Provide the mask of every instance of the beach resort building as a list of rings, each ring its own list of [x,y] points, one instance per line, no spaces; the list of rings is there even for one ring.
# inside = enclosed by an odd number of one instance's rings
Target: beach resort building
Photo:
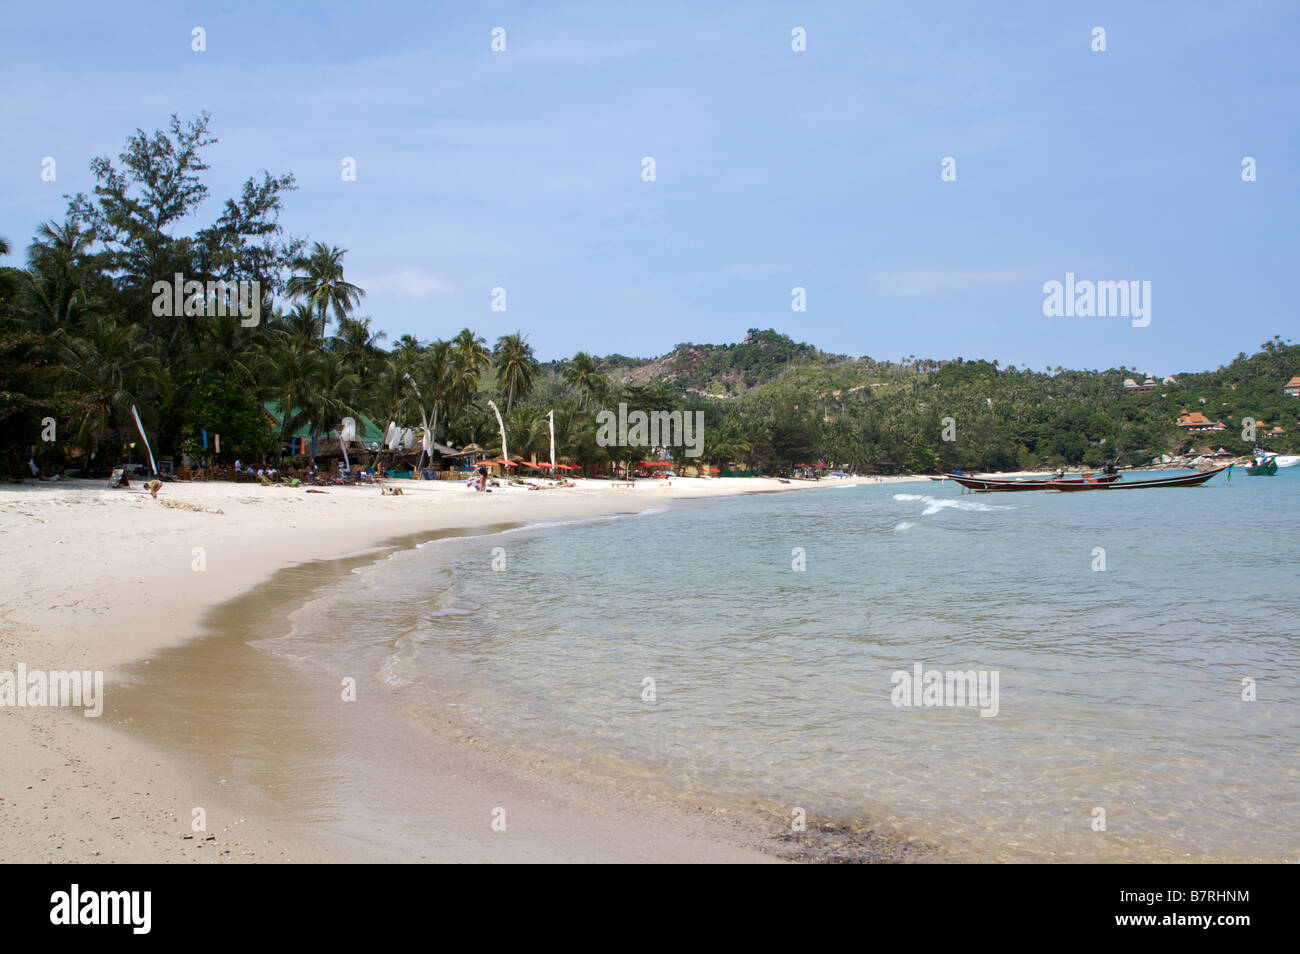
[[[391,435],[363,413],[355,417],[356,431],[353,439],[343,442],[340,426],[320,432],[305,424],[296,428],[280,446],[288,457],[308,458],[316,461],[337,460],[341,467],[345,459],[354,471],[373,468],[378,463],[388,474],[409,476],[418,464],[423,464],[427,476],[443,477],[445,472],[464,470],[472,462],[485,455],[483,450],[475,446],[460,449],[434,442],[431,461],[425,454],[419,430],[394,428]],[[263,403],[263,412],[276,428],[278,434],[283,432],[283,409],[281,403],[269,401]]]
[[[341,434],[339,427],[318,433],[306,423],[291,431],[288,443],[281,449],[293,456],[342,456],[340,441]],[[384,431],[365,415],[361,414],[356,417],[356,440],[349,443],[349,452],[358,444],[370,450],[377,450],[386,437]],[[262,404],[263,412],[276,428],[277,435],[283,434],[284,410],[281,402],[267,401]]]
[[[1130,378],[1124,380],[1123,387],[1126,393],[1148,393],[1155,390],[1156,382],[1151,377],[1147,377],[1142,384],[1138,384],[1134,379]]]
[[[1294,397],[1300,397],[1300,374],[1292,378],[1283,388],[1285,394]]]
[[[1226,425],[1221,421],[1211,421],[1201,412],[1190,412],[1183,410],[1180,416],[1174,423],[1186,433],[1216,432],[1226,430]]]

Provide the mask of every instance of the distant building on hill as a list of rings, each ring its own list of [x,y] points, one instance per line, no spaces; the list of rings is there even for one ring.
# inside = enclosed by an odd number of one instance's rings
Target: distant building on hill
[[[1285,394],[1294,397],[1300,397],[1300,374],[1292,378],[1283,388]]]
[[[1258,434],[1265,437],[1276,437],[1285,435],[1285,430],[1279,425],[1275,425],[1270,428],[1266,421],[1257,418],[1254,423]]]
[[[1189,412],[1184,409],[1179,418],[1173,423],[1187,433],[1216,432],[1226,430],[1226,426],[1220,421],[1211,421],[1201,412]]]
[[[1130,378],[1125,379],[1123,383],[1124,390],[1128,393],[1149,393],[1155,389],[1156,383],[1152,378],[1148,377],[1142,384],[1138,384],[1134,379]]]

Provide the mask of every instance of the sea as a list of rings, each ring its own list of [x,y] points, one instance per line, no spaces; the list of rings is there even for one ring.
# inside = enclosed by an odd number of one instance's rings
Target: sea
[[[1217,476],[1204,487],[1081,493],[970,494],[949,481],[848,485],[639,508],[618,515],[546,520],[427,541],[357,569],[294,614],[290,633],[258,644],[268,651],[335,668],[346,665],[400,701],[404,717],[457,728],[502,747],[729,811],[759,813],[777,827],[861,831],[970,861],[1300,861],[1300,470],[1297,466],[1272,477]]]

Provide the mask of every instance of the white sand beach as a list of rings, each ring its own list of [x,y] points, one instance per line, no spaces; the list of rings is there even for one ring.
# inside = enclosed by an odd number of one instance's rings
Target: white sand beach
[[[739,842],[725,823],[549,775],[528,765],[411,727],[412,741],[425,757],[454,768],[421,796],[439,804],[443,828],[429,846],[399,857],[364,841],[327,837],[311,824],[312,812],[253,794],[239,777],[217,777],[191,752],[162,746],[133,732],[115,716],[114,693],[131,665],[142,665],[201,634],[205,613],[256,588],[279,570],[309,561],[382,554],[385,540],[425,533],[557,516],[633,512],[685,500],[756,492],[822,490],[848,481],[779,483],[765,478],[681,479],[620,489],[598,480],[537,492],[508,486],[486,495],[449,482],[396,481],[402,496],[382,496],[379,487],[330,487],[322,494],[275,485],[168,482],[156,501],[138,488],[109,491],[101,480],[30,484],[0,489],[0,549],[9,568],[0,600],[0,670],[104,670],[104,716],[90,719],[74,708],[0,707],[0,750],[7,770],[0,791],[0,860],[11,862],[416,861],[769,861],[773,858]],[[490,830],[492,805],[514,804],[509,835]],[[195,833],[190,823],[196,806],[204,809],[207,830]],[[293,705],[260,698],[261,705]]]

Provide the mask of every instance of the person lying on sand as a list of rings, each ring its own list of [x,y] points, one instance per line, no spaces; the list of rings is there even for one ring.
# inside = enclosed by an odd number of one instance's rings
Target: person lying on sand
[[[403,491],[401,488],[393,487],[392,488],[386,487],[381,487],[381,495],[389,495],[398,496],[403,495]]]

